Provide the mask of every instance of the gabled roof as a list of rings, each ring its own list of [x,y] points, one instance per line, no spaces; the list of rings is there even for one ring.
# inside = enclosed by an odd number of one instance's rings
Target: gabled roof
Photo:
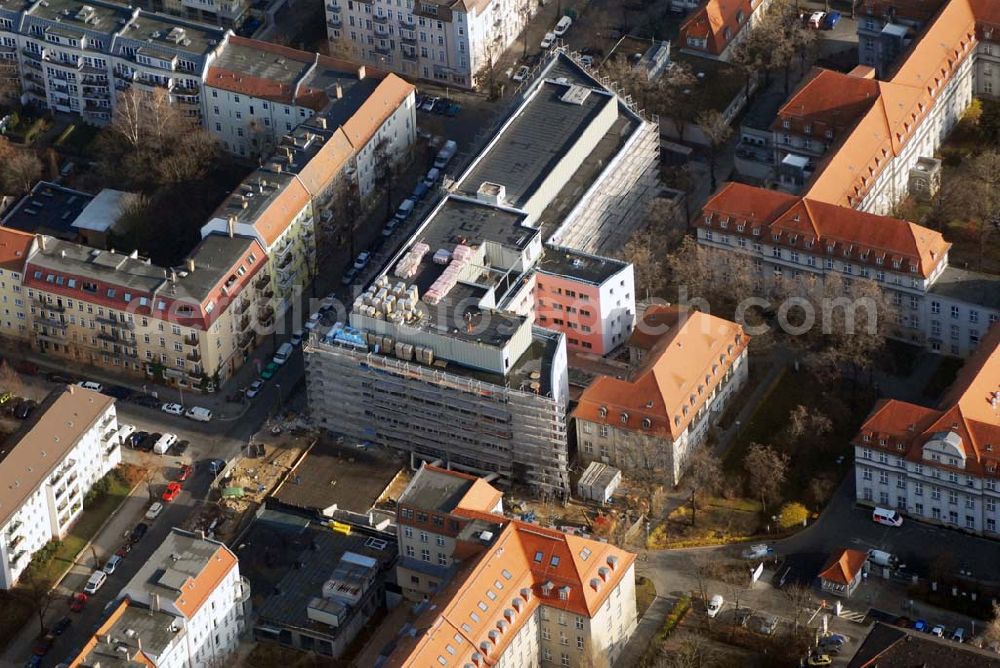
[[[680,436],[747,345],[749,339],[738,324],[697,311],[690,311],[668,316],[678,324],[663,333],[645,358],[644,364],[627,379],[600,376],[584,390],[573,416],[578,419],[673,439]],[[677,311],[677,307],[653,306],[654,313],[661,309]]]
[[[878,95],[878,81],[820,68],[814,68],[778,112],[771,129],[780,132],[786,129],[803,133],[807,126],[811,126],[811,134],[823,142],[829,129],[835,135],[855,124],[860,117],[871,108]],[[785,129],[784,121],[791,126]]]
[[[691,37],[706,40],[706,46],[703,50],[718,57],[732,42],[749,21],[753,9],[749,0],[707,0],[684,21],[680,28],[678,40],[681,48],[696,48],[688,44],[687,38]]]
[[[474,663],[473,655],[478,654],[483,662],[478,665],[492,665],[540,604],[592,618],[634,563],[635,555],[605,543],[574,536],[519,521],[508,521],[499,536],[475,561],[461,570],[444,590],[433,599],[426,612],[413,623],[418,632],[412,637],[404,635],[384,665],[389,666],[464,666]]]
[[[353,115],[342,126],[347,138],[356,151],[360,150],[375,134],[378,129],[410,94],[414,92],[415,87],[396,75],[390,73],[385,76],[373,92]]]
[[[0,267],[13,272],[23,273],[25,264],[33,246],[35,239],[34,235],[7,227],[0,227]]]
[[[996,668],[1000,663],[995,652],[985,649],[979,649],[968,643],[956,643],[946,638],[940,638],[911,629],[876,622],[848,664],[848,668],[914,668],[918,666],[946,666],[950,668]]]
[[[735,182],[726,182],[706,203],[703,208],[706,213],[710,212],[722,216],[727,216],[734,220],[742,220],[751,225],[755,223],[767,224],[798,201],[798,197],[784,192],[757,187]]]
[[[880,402],[862,426],[854,444],[875,449],[894,450],[909,460],[918,462],[923,459],[923,447],[929,440],[942,434],[955,433],[959,439],[956,443],[966,457],[964,471],[978,475],[998,476],[997,466],[1000,461],[1000,325],[994,325],[980,343],[940,402],[939,408],[933,409],[895,400]]]
[[[861,551],[849,549],[842,549],[835,553],[830,559],[819,574],[820,579],[846,586],[850,585],[859,575],[867,559],[867,554]]]

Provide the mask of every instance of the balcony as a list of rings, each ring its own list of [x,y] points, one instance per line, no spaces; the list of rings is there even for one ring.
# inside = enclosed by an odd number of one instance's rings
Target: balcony
[[[250,583],[247,577],[241,575],[236,591],[236,595],[235,599],[237,603],[244,603],[250,599],[251,593],[251,588]]]
[[[288,253],[279,258],[278,269],[281,270],[286,269],[293,261],[293,253]]]
[[[398,20],[399,28],[412,30],[416,28],[416,24],[413,20],[400,17]]]
[[[342,9],[339,5],[333,4],[330,4],[326,5],[328,11],[334,13],[339,13],[343,10]]]
[[[267,326],[271,325],[274,321],[274,311],[271,307],[267,307],[258,312],[258,322],[263,326]]]
[[[19,535],[14,536],[10,543],[10,549],[16,548],[19,544],[23,542],[24,538],[22,534],[17,534]]]
[[[242,349],[246,348],[252,345],[255,341],[255,335],[253,331],[247,331],[240,335],[238,339],[238,347]]]
[[[193,362],[201,362],[201,357],[200,353],[197,349],[193,350],[186,355],[186,360]]]
[[[186,345],[195,346],[199,345],[199,336],[196,334],[189,334],[184,337],[184,342]]]
[[[47,302],[40,299],[36,298],[32,301],[40,308],[61,313],[65,312],[65,307],[61,304],[53,302]]]
[[[387,55],[391,54],[391,49],[387,46],[375,46],[375,52],[383,55]]]
[[[248,309],[251,303],[251,299],[244,299],[236,306],[236,314],[241,315],[245,313]]]
[[[155,79],[139,75],[134,80],[134,84],[149,91],[153,91],[157,89],[172,91],[174,84],[173,79]]]
[[[271,280],[270,273],[264,272],[254,283],[254,287],[259,290],[261,290],[268,286]]]
[[[12,535],[16,533],[18,529],[23,526],[23,522],[19,520],[15,520],[8,528],[8,535]]]
[[[387,24],[389,19],[387,15],[380,14],[376,14],[372,17],[375,24]]]
[[[245,314],[241,319],[238,326],[238,330],[245,330],[249,326],[251,318],[249,314]]]
[[[274,291],[269,288],[268,289],[258,292],[256,296],[258,300],[265,302],[268,301],[274,297]]]
[[[328,18],[327,23],[329,27],[336,28],[340,28],[342,25],[342,21],[339,16],[335,15]]]

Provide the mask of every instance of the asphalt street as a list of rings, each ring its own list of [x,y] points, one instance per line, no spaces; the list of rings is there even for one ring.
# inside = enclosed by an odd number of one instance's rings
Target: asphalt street
[[[161,456],[124,448],[123,460],[148,466],[156,472],[147,484],[141,484],[113,515],[56,588],[53,601],[46,615],[47,627],[67,615],[73,620],[71,627],[57,640],[41,665],[54,666],[83,645],[98,625],[108,605],[164,539],[173,526],[180,526],[206,498],[213,477],[205,462],[211,458],[231,459],[239,454],[263,423],[289,403],[303,376],[302,352],[296,352],[269,382],[240,418],[202,423],[124,401],[116,402],[119,423],[133,424],[137,430],[163,433],[171,432],[191,444],[183,457]],[[125,542],[125,538],[140,521],[150,526],[148,533],[132,549],[103,586],[88,602],[84,610],[78,613],[69,612],[70,596],[80,591],[96,565],[102,565]],[[37,618],[33,617],[20,636],[7,646],[0,657],[0,666],[20,666],[27,662],[39,631]],[[175,479],[183,464],[194,464],[195,472],[184,484],[182,493],[154,520],[146,520],[144,516],[153,498],[159,499],[168,481]],[[23,376],[24,394],[41,396],[58,386],[41,376]]]

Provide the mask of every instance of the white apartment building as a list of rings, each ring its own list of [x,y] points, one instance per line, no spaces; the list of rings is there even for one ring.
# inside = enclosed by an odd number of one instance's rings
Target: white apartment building
[[[674,307],[651,306],[642,316],[629,343],[633,372],[619,377],[600,375],[585,389],[573,414],[577,436],[578,454],[584,462],[598,461],[610,464],[626,472],[655,471],[666,475],[666,479],[675,485],[679,483],[691,452],[705,440],[709,427],[723,412],[730,398],[739,392],[748,377],[747,347],[749,339],[738,324],[696,311],[686,312]]]
[[[974,349],[991,325],[1000,319],[1000,277],[956,269],[948,266],[949,245],[939,233],[899,219],[873,215],[809,199],[729,182],[706,203],[701,217],[695,222],[699,244],[724,253],[741,253],[751,258],[760,283],[799,282],[805,277],[838,274],[846,280],[872,280],[889,295],[899,314],[893,337],[934,351],[964,357]]]
[[[996,388],[1000,374],[1000,326],[994,326],[975,354],[970,358],[936,410],[895,400],[884,401],[877,405],[854,440],[857,501],[863,504],[898,509],[912,519],[945,525],[979,534],[997,536],[1000,498],[997,466],[1000,449],[1000,391]]]
[[[426,79],[467,88],[476,87],[476,73],[500,56],[514,41],[534,15],[539,5],[532,0],[478,0],[472,3],[461,0],[402,0],[329,0],[325,6],[328,36],[333,54],[359,61],[384,71],[392,71],[409,77]]]
[[[169,93],[171,101],[181,106],[189,117],[200,120],[202,113],[201,88],[208,65],[224,46],[229,34],[223,29],[99,0],[87,3],[77,0],[47,0],[43,3],[23,0],[3,0],[0,4],[0,55],[19,61],[23,96],[40,106],[62,112],[80,114],[87,123],[102,124],[110,121],[119,91],[135,85],[144,90],[162,89]]]
[[[4,445],[6,453],[0,463],[0,477],[4,482],[0,494],[0,588],[9,589],[15,585],[34,554],[51,540],[63,538],[82,511],[84,497],[92,485],[120,463],[121,457],[117,435],[118,425],[113,398],[74,385],[52,392],[19,431],[11,436]]]
[[[14,340],[26,340],[29,335],[30,326],[28,316],[29,311],[22,288],[25,264],[35,247],[35,236],[6,227],[0,227],[0,336]]]
[[[558,665],[584,668],[592,665],[595,656],[607,657],[608,665],[613,665],[636,627],[634,555],[604,543],[508,519],[502,515],[502,494],[482,479],[431,466],[422,466],[401,497],[397,513],[401,555],[396,574],[407,595],[419,600],[428,596],[432,604],[416,619],[406,624],[383,666],[440,666],[493,665],[513,668]],[[463,579],[458,588],[444,588],[461,571]],[[471,571],[458,570],[471,562]]]
[[[249,582],[240,575],[237,557],[222,543],[174,528],[147,562],[121,591],[115,609],[70,663],[71,666],[112,664],[123,659],[160,668],[197,668],[224,665],[236,649],[245,627],[250,593]]]

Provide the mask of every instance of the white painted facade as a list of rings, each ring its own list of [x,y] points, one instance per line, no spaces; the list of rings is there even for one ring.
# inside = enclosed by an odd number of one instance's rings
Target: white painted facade
[[[578,417],[574,420],[579,447],[578,454],[584,462],[597,461],[609,464],[626,472],[642,470],[665,470],[669,472],[671,484],[675,485],[679,483],[692,450],[704,442],[710,426],[720,417],[731,398],[736,395],[746,382],[748,375],[748,350],[744,350],[715,386],[708,390],[708,397],[699,412],[677,439],[661,438],[645,433],[634,424],[631,429],[617,425],[611,420],[606,424],[583,420]]]
[[[90,427],[80,435],[76,443],[42,482],[10,517],[0,530],[0,588],[9,589],[14,586],[35,553],[51,540],[63,538],[82,511],[84,496],[94,484],[122,461],[117,435],[118,425],[115,407],[113,401]],[[59,420],[64,418],[47,412],[39,420]],[[33,447],[31,443],[25,443],[21,446]]]
[[[205,128],[222,143],[224,150],[242,156],[252,156],[269,153],[276,144],[277,139],[314,115],[314,110],[303,106],[283,104],[206,85],[205,90],[206,107]]]
[[[926,521],[991,536],[1000,535],[997,528],[1000,517],[1000,488],[995,478],[960,472],[967,467],[963,449],[955,447],[945,439],[931,439],[922,446],[922,459],[919,463],[905,460],[902,453],[892,454],[860,444],[855,447],[855,472],[857,501],[866,505],[900,509],[908,515]]]
[[[331,44],[330,52],[413,78],[419,78],[467,88],[476,87],[476,73],[500,56],[518,37],[540,5],[532,0],[485,0],[479,3],[465,2],[440,3],[424,0],[328,0],[325,6],[328,38]]]

